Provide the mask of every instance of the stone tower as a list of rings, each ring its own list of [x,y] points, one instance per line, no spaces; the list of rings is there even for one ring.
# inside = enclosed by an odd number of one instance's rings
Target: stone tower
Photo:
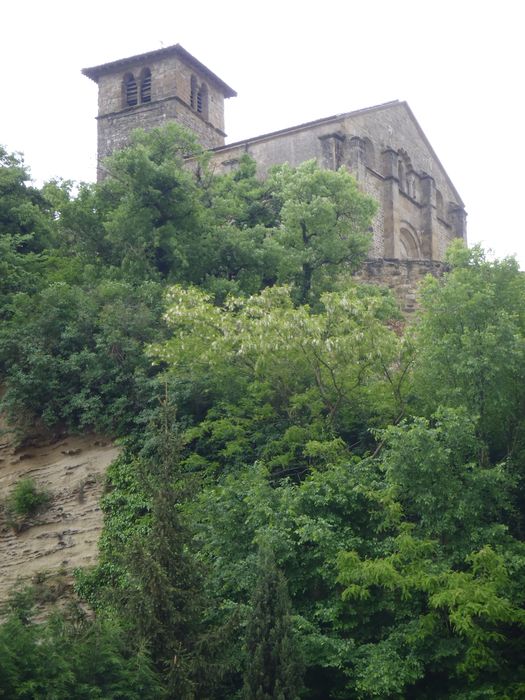
[[[126,144],[131,133],[135,128],[151,129],[172,121],[177,122],[193,131],[203,146],[210,149],[224,145],[224,98],[236,96],[236,92],[177,43],[176,45],[89,68],[82,69],[82,73],[98,84],[98,179],[103,176],[103,159]]]

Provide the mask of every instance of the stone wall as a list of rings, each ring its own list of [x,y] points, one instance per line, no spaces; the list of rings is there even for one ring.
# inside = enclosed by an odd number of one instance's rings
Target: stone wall
[[[141,105],[135,108],[125,110],[119,113],[109,114],[98,118],[98,131],[99,179],[104,174],[103,160],[112,153],[126,146],[129,142],[129,138],[132,131],[139,128],[147,131],[167,123],[175,121],[192,131],[205,148],[212,148],[224,142],[224,135],[177,98]]]
[[[234,96],[235,92],[178,45],[83,71],[99,84],[99,160],[125,145],[132,130],[139,127],[149,130],[170,121],[176,121],[194,132],[201,144],[212,151],[211,162],[219,172],[233,168],[243,154],[249,153],[256,162],[259,175],[264,178],[273,165],[287,163],[294,167],[313,158],[322,168],[335,169],[344,166],[354,174],[361,188],[378,202],[379,208],[372,225],[373,238],[371,253],[372,258],[420,260],[443,260],[448,246],[454,238],[466,239],[466,215],[460,197],[406,102],[395,101],[311,122],[224,146],[224,97]],[[126,76],[133,75],[139,85],[142,76],[151,74],[151,91],[143,103],[139,87],[137,105],[127,107],[124,87]]]
[[[379,259],[377,260],[369,260],[363,265],[362,269],[355,274],[355,278],[362,282],[383,286],[389,288],[397,299],[403,312],[409,315],[415,312],[419,307],[419,290],[421,283],[428,274],[439,278],[448,269],[445,263],[435,261]]]
[[[180,47],[176,46],[147,54],[84,70],[85,74],[98,83],[98,152],[99,162],[116,150],[126,145],[133,130],[139,128],[149,130],[175,120],[195,133],[201,144],[206,148],[212,149],[224,144],[224,105],[225,89],[228,95],[235,94],[209,71]],[[125,79],[132,75],[137,86],[137,104],[129,107],[126,100]],[[143,100],[140,86],[146,71],[150,74],[151,83],[147,99]],[[199,92],[202,99],[196,98]],[[99,178],[104,172],[99,171]]]
[[[373,223],[373,240],[371,255],[376,258],[443,260],[448,246],[455,237],[466,239],[464,208],[459,196],[416,121],[406,103],[394,102],[348,114],[332,117],[214,149],[211,160],[218,170],[231,169],[245,152],[256,160],[259,175],[264,178],[272,166],[285,162],[294,167],[307,160],[314,159],[323,167],[333,169],[345,166],[354,174],[361,188],[379,202],[379,210]]]

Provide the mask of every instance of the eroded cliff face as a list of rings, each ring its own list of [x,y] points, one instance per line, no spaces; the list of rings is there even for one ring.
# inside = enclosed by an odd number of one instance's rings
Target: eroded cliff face
[[[29,582],[41,575],[69,574],[77,567],[92,565],[96,561],[98,540],[103,520],[99,502],[103,490],[104,474],[110,463],[117,457],[119,449],[108,440],[94,435],[67,438],[42,446],[15,448],[10,436],[0,432],[0,498],[2,505],[0,512],[0,601],[5,600],[14,584],[23,580]],[[51,496],[50,505],[36,515],[20,523],[18,533],[7,521],[3,504],[18,480],[26,478],[31,479]]]

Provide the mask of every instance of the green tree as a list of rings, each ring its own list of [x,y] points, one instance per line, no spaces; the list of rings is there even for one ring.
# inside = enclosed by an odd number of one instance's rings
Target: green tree
[[[20,293],[13,299],[11,320],[0,328],[0,360],[7,389],[3,398],[3,406],[12,420],[29,426],[40,420],[48,427],[67,426],[70,430],[92,428],[112,433],[123,433],[133,425],[136,416],[156,396],[155,370],[143,355],[144,344],[162,338],[161,309],[161,288],[150,281],[139,286],[110,280],[98,283],[72,284],[61,282],[50,284],[35,295]]]
[[[104,698],[115,700],[120,698],[156,700],[165,697],[163,688],[146,649],[133,650],[128,643],[123,630],[110,619],[88,620],[79,610],[55,612],[44,622],[33,622],[27,610],[18,609],[13,611],[0,626],[0,696],[16,700],[42,700],[53,697],[57,700]]]
[[[239,642],[243,635],[243,620],[251,620],[252,598],[261,581],[259,542],[267,542],[280,562],[279,566],[286,578],[294,612],[294,637],[297,656],[304,660],[305,698],[350,697],[347,675],[352,667],[355,644],[352,637],[358,635],[361,626],[368,632],[368,620],[351,614],[341,600],[342,586],[337,583],[337,558],[340,550],[356,547],[363,557],[372,556],[396,521],[398,506],[390,497],[370,463],[351,456],[343,444],[337,444],[317,446],[317,467],[298,484],[288,480],[273,481],[267,468],[258,463],[223,479],[217,484],[204,489],[191,508],[192,519],[196,524],[200,556],[208,573],[207,585],[210,595],[206,616],[207,624],[222,633],[221,665],[224,677],[215,698],[232,696],[238,684],[237,669],[244,664],[244,651]]]
[[[412,523],[417,523],[419,533],[426,537],[438,539],[445,546],[450,546],[455,555],[462,558],[474,544],[483,545],[492,534],[490,525],[487,532],[485,526],[496,521],[504,513],[511,514],[510,498],[512,483],[506,464],[484,465],[480,460],[482,453],[479,440],[476,436],[476,420],[461,409],[441,408],[431,419],[417,418],[387,428],[381,435],[385,449],[381,463],[393,492],[402,505],[406,516]]]
[[[280,224],[274,236],[285,254],[280,258],[279,281],[286,282],[293,281],[296,286],[298,304],[305,304],[318,298],[321,292],[330,288],[334,278],[344,270],[355,271],[364,260],[371,242],[369,231],[372,219],[377,207],[374,201],[360,191],[354,179],[344,167],[335,172],[320,168],[315,161],[308,161],[293,169],[286,165],[276,168],[270,176],[270,187],[283,204],[280,213]]]
[[[144,450],[142,460],[133,465],[143,492],[149,504],[145,528],[141,529],[135,526],[131,532],[131,541],[120,554],[113,552],[121,571],[120,585],[108,592],[110,607],[115,606],[137,648],[145,643],[150,650],[158,670],[163,676],[170,698],[195,698],[197,659],[197,644],[202,597],[201,575],[193,554],[192,533],[182,513],[182,505],[191,492],[190,480],[184,478],[179,469],[180,440],[177,425],[173,421],[169,406],[166,402],[159,411],[156,429],[149,428],[154,440]]]
[[[428,278],[423,292],[423,316],[418,331],[416,394],[422,397],[425,409],[431,414],[439,404],[456,407],[461,406],[478,419],[478,434],[490,452],[490,457],[497,460],[511,454],[523,444],[523,417],[525,405],[525,393],[520,379],[525,368],[524,319],[525,280],[515,260],[489,261],[479,247],[468,250],[458,244],[448,254],[453,268],[442,280]]]
[[[134,132],[130,146],[115,153],[106,164],[110,176],[98,187],[98,201],[103,202],[103,224],[106,240],[110,247],[113,264],[130,280],[156,279],[195,280],[201,275],[201,265],[204,211],[195,177],[191,168],[183,166],[186,156],[202,157],[202,151],[194,137],[174,122],[163,129],[156,129],[147,134],[141,131]]]
[[[387,326],[381,316],[389,306],[381,296],[364,294],[354,287],[340,293],[327,293],[320,298],[324,311],[314,315],[307,306],[295,308],[289,288],[273,287],[247,299],[232,299],[222,308],[215,306],[209,296],[200,290],[173,287],[169,293],[166,317],[174,336],[166,343],[153,349],[153,354],[169,366],[172,380],[188,384],[201,399],[199,422],[185,436],[195,442],[194,467],[202,454],[201,465],[222,471],[262,458],[281,475],[305,470],[304,447],[311,441],[330,441],[339,435],[364,447],[370,440],[368,419],[377,423],[399,413],[405,375],[398,361],[402,342]]]
[[[278,224],[280,203],[270,190],[268,182],[256,177],[256,162],[246,154],[240,159],[236,169],[227,174],[201,177],[199,183],[208,218],[206,229],[205,263],[206,269],[201,284],[214,294],[216,301],[222,302],[228,294],[237,295],[252,294],[275,283],[277,276],[277,269],[281,251],[274,241],[274,229]]]
[[[52,218],[47,200],[37,188],[29,184],[30,178],[29,172],[19,154],[9,154],[0,145],[0,318],[3,322],[10,317],[10,305],[16,292],[35,292],[42,286],[41,278],[47,267],[47,260],[43,250],[55,241]]]
[[[20,234],[6,234],[0,235],[0,319],[4,321],[8,320],[12,312],[11,305],[14,295],[19,292],[36,292],[41,285],[41,276],[46,263],[42,254],[33,252],[23,252],[24,247],[31,237]]]
[[[300,650],[294,638],[291,621],[290,603],[285,580],[276,565],[273,553],[269,547],[263,545],[260,551],[258,567],[258,582],[253,594],[252,610],[247,629],[247,649],[246,666],[244,674],[244,697],[248,700],[294,700],[300,697],[301,685],[301,665]]]
[[[524,682],[523,667],[518,660],[522,651],[524,617],[522,587],[525,561],[523,544],[509,535],[503,521],[513,516],[506,497],[511,482],[502,466],[487,467],[480,461],[474,421],[460,411],[443,410],[429,422],[419,419],[386,429],[379,466],[384,471],[386,492],[398,504],[397,517],[383,533],[376,531],[377,544],[367,557],[354,551],[339,554],[339,582],[345,585],[343,596],[351,611],[357,645],[349,675],[349,687],[361,698],[373,693],[378,697],[458,698],[483,697],[519,697]]]
[[[0,146],[0,241],[5,235],[12,236],[20,236],[20,252],[40,252],[53,241],[50,213],[47,202],[40,190],[29,184],[30,174],[20,154],[8,154],[6,150]]]
[[[525,480],[523,456],[525,452],[525,390],[521,378],[525,370],[525,279],[514,259],[489,260],[479,246],[469,250],[458,244],[448,252],[453,269],[440,280],[428,280],[423,290],[423,314],[415,335],[415,349],[416,357],[412,408],[429,417],[440,405],[462,409],[474,419],[479,442],[479,459],[487,465],[505,461],[507,466],[507,485],[511,488],[517,516],[507,520],[509,527],[522,538],[525,531],[525,502],[523,497]]]
[[[116,193],[109,186],[86,183],[76,184],[70,181],[55,180],[45,184],[42,191],[49,204],[54,217],[54,223],[57,233],[55,250],[66,256],[69,263],[80,259],[83,266],[88,266],[101,276],[110,265],[116,268],[120,259],[118,253],[112,249],[111,243],[107,238],[104,224],[110,214],[119,204]]]

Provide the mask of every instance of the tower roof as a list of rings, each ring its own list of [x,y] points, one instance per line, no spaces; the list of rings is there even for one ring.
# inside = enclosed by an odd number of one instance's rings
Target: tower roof
[[[103,75],[123,69],[138,62],[148,62],[170,56],[177,56],[189,65],[192,66],[201,73],[211,82],[215,84],[222,92],[226,98],[237,96],[237,93],[216,75],[188,52],[179,44],[176,44],[171,46],[121,59],[96,66],[82,69],[81,73],[97,83],[99,78]]]

